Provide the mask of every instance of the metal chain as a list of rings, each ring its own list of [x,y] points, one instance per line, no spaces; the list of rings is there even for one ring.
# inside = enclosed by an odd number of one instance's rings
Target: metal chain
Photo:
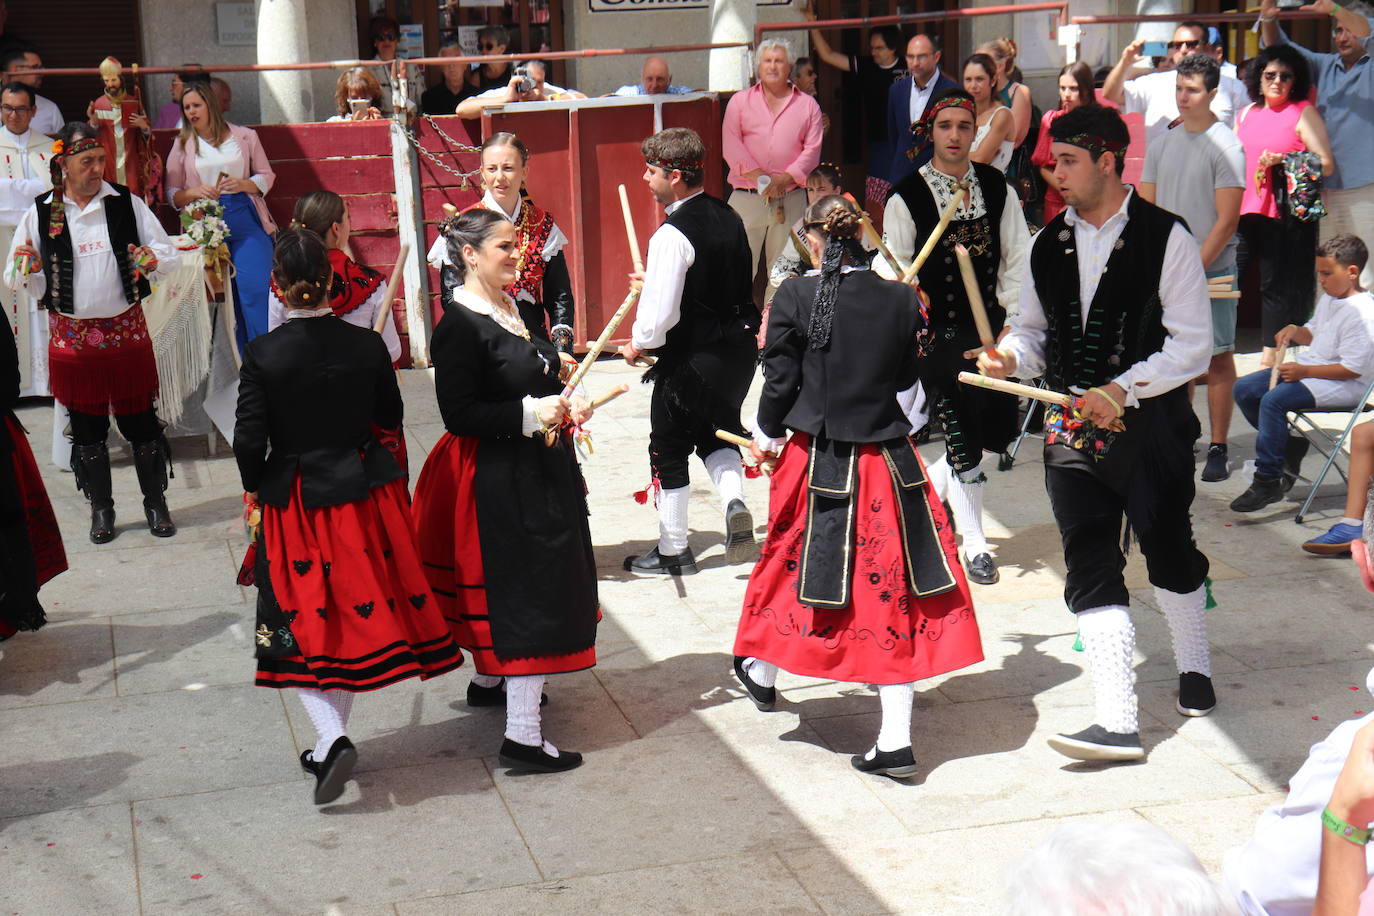
[[[461,180],[460,189],[467,190],[475,177],[480,173],[480,167],[466,173],[455,169],[421,144],[415,134],[409,127],[402,125],[402,131],[408,141],[416,151],[438,167]],[[463,143],[445,133],[437,124],[431,115],[421,115],[438,136],[454,147],[453,152],[460,153],[481,153],[481,148]]]

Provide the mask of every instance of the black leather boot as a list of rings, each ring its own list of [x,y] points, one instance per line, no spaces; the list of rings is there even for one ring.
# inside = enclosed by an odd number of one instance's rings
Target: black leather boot
[[[94,543],[101,544],[111,541],[115,535],[115,516],[112,494],[111,472],[107,444],[101,443],[97,445],[72,445],[71,466],[78,489],[84,494],[91,504],[90,540]]]
[[[146,519],[151,533],[156,537],[170,537],[176,534],[177,528],[170,516],[164,495],[168,485],[168,472],[170,468],[170,456],[165,438],[160,437],[154,440],[133,444],[135,467],[142,493]]]

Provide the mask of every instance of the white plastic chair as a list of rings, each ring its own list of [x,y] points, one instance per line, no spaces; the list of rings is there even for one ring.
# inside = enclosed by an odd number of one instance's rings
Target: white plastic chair
[[[1320,472],[1313,479],[1305,499],[1294,521],[1300,525],[1327,473],[1334,467],[1343,480],[1348,480],[1347,472],[1336,460],[1348,451],[1347,444],[1354,427],[1364,419],[1369,419],[1368,412],[1374,409],[1374,381],[1370,382],[1358,407],[1342,410],[1322,410],[1318,409],[1290,411],[1286,415],[1290,432],[1301,436],[1326,457]]]

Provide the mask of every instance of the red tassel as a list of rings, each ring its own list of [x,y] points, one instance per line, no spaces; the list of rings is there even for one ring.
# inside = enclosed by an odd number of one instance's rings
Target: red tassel
[[[756,465],[744,464],[744,474],[747,479],[755,479],[763,475],[759,466]]]
[[[652,489],[654,496],[653,504],[657,509],[657,496],[659,488],[659,482],[655,476],[643,490],[636,491],[633,495],[633,499],[640,505],[646,505],[649,501],[649,494]]]

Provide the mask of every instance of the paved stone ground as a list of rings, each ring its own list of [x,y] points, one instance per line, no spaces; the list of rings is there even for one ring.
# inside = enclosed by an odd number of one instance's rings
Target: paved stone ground
[[[0,649],[0,914],[202,914],[699,913],[962,914],[994,911],[1004,866],[1057,823],[1069,818],[1148,819],[1187,841],[1211,870],[1281,791],[1313,741],[1372,703],[1363,686],[1372,655],[1369,602],[1350,563],[1306,556],[1296,546],[1340,514],[1340,486],[1327,486],[1309,525],[1293,525],[1294,503],[1242,518],[1225,509],[1245,483],[1201,484],[1195,512],[1199,543],[1212,559],[1219,607],[1210,620],[1220,706],[1212,717],[1185,721],[1172,710],[1175,675],[1166,629],[1137,561],[1129,569],[1138,634],[1145,764],[1102,769],[1067,762],[1045,746],[1046,735],[1086,725],[1092,708],[1071,618],[1061,605],[1062,563],[1042,484],[1038,442],[1030,440],[1012,472],[990,472],[988,508],[1003,581],[974,591],[988,660],[978,666],[919,684],[913,733],[921,774],[905,783],[855,774],[847,755],[866,749],[877,729],[877,694],[867,687],[783,676],[778,711],[760,715],[729,676],[733,631],[748,569],[722,565],[721,518],[698,470],[691,510],[701,574],[678,581],[629,580],[619,564],[656,538],[655,514],[629,498],[646,480],[647,391],[639,386],[595,419],[596,452],[587,465],[605,615],[597,668],[551,681],[546,735],[588,756],[581,770],[556,776],[510,777],[496,765],[502,714],[465,708],[466,672],[359,697],[350,731],[361,752],[358,777],[338,802],[317,810],[295,758],[314,733],[294,697],[252,686],[252,594],[233,583],[243,544],[236,467],[226,450],[207,458],[203,442],[183,442],[169,501],[182,530],[172,542],[155,542],[142,526],[133,469],[126,458],[115,470],[121,534],[99,549],[85,539],[86,511],[66,473],[45,469],[74,567],[43,590],[53,623]],[[428,375],[404,373],[414,473],[441,431]],[[38,404],[20,412],[36,443],[47,444],[51,412]],[[631,377],[624,365],[606,364],[591,375],[594,391]],[[1246,458],[1254,436],[1238,416],[1232,451]],[[762,524],[766,484],[750,480],[748,494]]]

